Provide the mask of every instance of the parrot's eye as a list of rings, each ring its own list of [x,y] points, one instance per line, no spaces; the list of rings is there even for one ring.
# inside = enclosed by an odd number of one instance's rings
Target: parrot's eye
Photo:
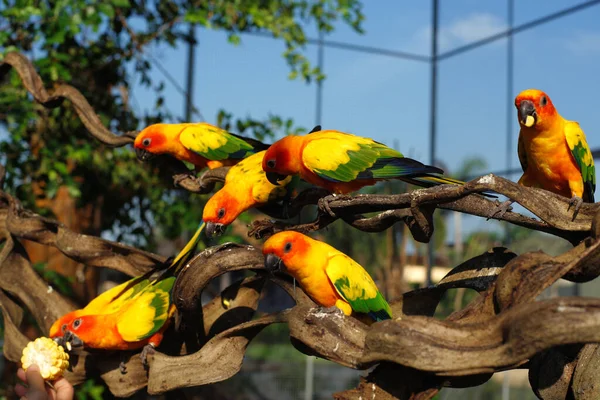
[[[267,166],[270,168],[275,168],[276,164],[276,161],[273,159],[267,161]]]
[[[290,252],[292,248],[292,244],[291,242],[287,242],[284,247],[284,253],[288,253]]]
[[[142,142],[143,146],[148,147],[151,143],[151,138],[144,138]]]
[[[63,324],[61,328],[61,330],[63,333],[66,332],[67,328],[67,324]]]
[[[218,218],[220,219],[224,217],[226,212],[224,208],[220,208],[222,209],[219,209],[218,214]]]
[[[547,98],[546,96],[542,96],[540,100],[540,104],[542,107],[546,105],[547,103]]]
[[[80,326],[82,321],[80,320],[82,319],[77,319],[73,321],[73,328],[76,329]]]

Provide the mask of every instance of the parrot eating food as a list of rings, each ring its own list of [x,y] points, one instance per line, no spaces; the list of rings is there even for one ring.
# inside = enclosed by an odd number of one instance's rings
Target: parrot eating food
[[[152,270],[145,274],[131,279],[102,293],[91,301],[86,307],[68,313],[54,322],[50,329],[49,336],[67,348],[81,346],[97,349],[112,350],[130,350],[143,348],[141,357],[145,365],[147,354],[159,345],[175,311],[175,306],[172,301],[171,293],[177,274],[190,258],[199,240],[205,224],[201,224],[194,235],[178,255],[171,260],[167,260],[168,266],[160,270]]]

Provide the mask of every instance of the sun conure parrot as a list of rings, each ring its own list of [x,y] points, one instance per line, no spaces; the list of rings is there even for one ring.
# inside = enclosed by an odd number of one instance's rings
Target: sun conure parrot
[[[229,169],[225,179],[225,185],[209,199],[203,210],[203,220],[206,224],[206,232],[208,236],[223,233],[225,226],[230,224],[243,212],[253,207],[261,206],[268,203],[291,197],[291,191],[293,190],[292,177],[288,177],[275,186],[267,180],[265,173],[262,169],[262,162],[265,150],[248,157]]]
[[[230,133],[220,128],[207,123],[193,123],[165,124],[161,123],[148,126],[137,135],[134,145],[138,158],[143,161],[147,160],[156,154],[168,154],[180,160],[194,164],[197,172],[207,166],[211,169],[235,164],[249,155],[268,148],[268,145],[264,144],[257,140],[243,137]]]
[[[262,252],[265,256],[265,266],[268,271],[275,271],[283,263],[288,273],[295,278],[303,289],[316,303],[327,308],[335,306],[343,311],[345,315],[356,313],[369,315],[373,320],[378,321],[392,318],[392,313],[390,307],[379,291],[373,280],[365,269],[351,258],[328,244],[321,242],[295,231],[285,231],[274,234],[264,244]]]
[[[371,139],[333,130],[325,130],[302,136],[292,135],[284,137],[270,146],[263,160],[263,168],[270,182],[275,184],[286,176],[299,174],[305,181],[324,188],[336,194],[345,194],[376,183],[378,180],[399,179],[418,186],[428,187],[440,184],[463,184],[463,182],[437,175],[444,172],[439,168],[423,164],[418,161],[405,157],[399,152]]]
[[[175,310],[171,297],[171,293],[177,274],[190,258],[199,240],[205,224],[201,224],[194,235],[178,255],[169,262],[166,269],[154,270],[125,282],[99,295],[84,308],[70,312],[60,318],[51,326],[49,336],[65,346],[84,346],[89,348],[111,350],[130,350],[142,348],[141,358],[145,364],[147,354],[159,345]]]
[[[594,203],[595,181],[595,169],[592,154],[586,140],[585,134],[577,122],[564,119],[558,112],[547,94],[539,90],[531,89],[522,92],[515,98],[515,105],[518,111],[518,119],[521,127],[518,144],[518,155],[524,173],[518,182],[524,186],[539,187],[570,198],[573,205],[578,209],[584,201],[590,203]]]
[[[569,207],[574,206],[574,218],[583,202],[593,203],[595,188],[595,170],[593,158],[584,133],[577,122],[564,119],[558,112],[547,94],[537,89],[529,89],[521,92],[515,99],[515,103],[520,129],[518,144],[518,154],[521,166],[524,172],[518,183],[524,186],[541,188],[571,199]],[[512,201],[506,201],[494,212],[501,215],[507,210]]]

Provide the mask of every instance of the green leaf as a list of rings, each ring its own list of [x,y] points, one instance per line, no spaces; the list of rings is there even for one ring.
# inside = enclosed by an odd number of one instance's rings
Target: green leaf
[[[97,6],[99,11],[104,14],[109,18],[114,18],[115,14],[114,10],[113,5],[110,4],[105,2],[100,2]]]
[[[131,6],[130,1],[128,0],[111,0],[111,2],[115,7],[124,8],[130,8]]]
[[[238,45],[241,43],[241,39],[239,35],[235,34],[232,34],[228,36],[228,39],[229,43],[230,43],[237,46]]]

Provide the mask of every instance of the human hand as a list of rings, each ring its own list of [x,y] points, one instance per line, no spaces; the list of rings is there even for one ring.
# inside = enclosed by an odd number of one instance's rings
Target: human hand
[[[45,384],[45,382],[40,373],[38,365],[31,365],[26,372],[20,367],[16,375],[29,387],[19,384],[15,385],[15,393],[23,400],[72,400],[74,397],[74,388],[63,376],[52,382],[53,388]]]

